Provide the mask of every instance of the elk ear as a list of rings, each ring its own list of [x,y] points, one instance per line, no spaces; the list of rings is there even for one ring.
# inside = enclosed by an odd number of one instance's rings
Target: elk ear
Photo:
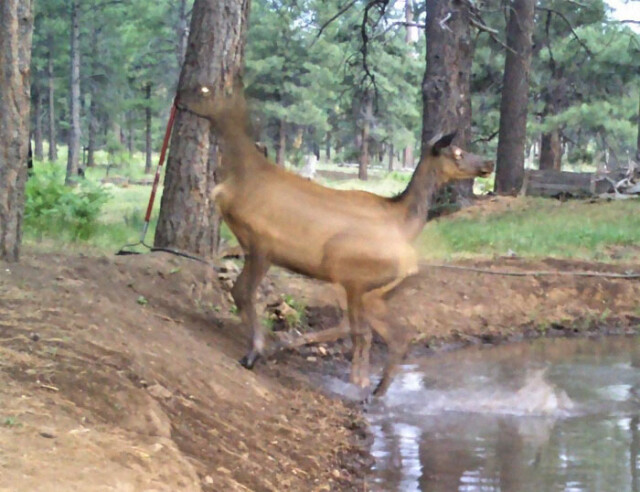
[[[436,156],[440,155],[442,149],[449,147],[455,137],[457,132],[455,131],[451,133],[444,136],[440,138],[433,144],[432,149],[432,155]]]

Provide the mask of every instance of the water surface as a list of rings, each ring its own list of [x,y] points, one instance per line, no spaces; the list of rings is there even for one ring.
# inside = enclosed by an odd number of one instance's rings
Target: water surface
[[[404,366],[384,398],[374,403],[367,413],[375,439],[372,448],[375,465],[368,483],[371,491],[408,491],[449,492],[502,491],[506,492],[587,491],[609,492],[640,491],[639,471],[640,433],[640,338],[610,338],[597,339],[552,339],[488,348],[472,348],[425,358]]]

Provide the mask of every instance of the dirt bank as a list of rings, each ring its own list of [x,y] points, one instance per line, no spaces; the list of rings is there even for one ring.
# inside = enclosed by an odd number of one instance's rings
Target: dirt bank
[[[354,431],[362,425],[356,412],[337,400],[330,400],[300,381],[300,374],[275,360],[250,373],[236,363],[246,347],[246,337],[230,312],[230,305],[216,278],[200,265],[165,255],[111,258],[26,254],[19,265],[0,264],[0,491],[144,491],[349,490],[354,479]]]
[[[367,459],[361,451],[362,421],[357,411],[341,401],[323,396],[304,374],[330,370],[346,379],[348,342],[281,353],[251,372],[236,364],[247,346],[248,334],[239,329],[226,289],[234,273],[219,276],[196,263],[162,254],[131,257],[88,257],[26,254],[19,265],[0,264],[0,491],[211,490],[361,490],[360,478]],[[640,281],[577,277],[508,277],[423,266],[419,275],[406,281],[390,298],[390,320],[395,324],[414,328],[419,351],[540,336],[635,332],[640,321],[639,303]],[[333,287],[275,270],[262,287],[261,300],[273,300],[285,292],[305,307],[306,329],[320,329],[339,323],[341,296]],[[637,265],[617,266],[550,260],[533,262],[515,259],[499,259],[489,262],[467,262],[468,266],[506,270],[638,270]]]

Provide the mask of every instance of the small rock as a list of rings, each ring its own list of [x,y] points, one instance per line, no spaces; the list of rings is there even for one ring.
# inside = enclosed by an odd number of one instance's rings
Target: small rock
[[[44,431],[39,433],[40,436],[45,438],[52,439],[56,437],[54,433]]]
[[[313,362],[317,361],[317,357],[313,356],[310,356],[306,357],[306,360],[312,362]]]
[[[168,399],[172,397],[172,392],[166,388],[159,384],[155,384],[148,387],[147,390],[153,397]]]
[[[214,482],[213,478],[209,475],[208,475],[204,477],[204,483],[210,485],[212,485]]]
[[[327,349],[323,346],[319,346],[318,349],[318,353],[323,356],[327,356],[328,354],[328,353]]]
[[[33,331],[30,335],[31,340],[35,342],[38,342],[40,339],[40,335],[38,333],[34,332]]]
[[[339,479],[341,478],[341,472],[339,470],[335,469],[331,471],[331,473],[334,478]]]
[[[221,466],[216,469],[217,472],[227,475],[231,475],[231,471],[228,469]]]

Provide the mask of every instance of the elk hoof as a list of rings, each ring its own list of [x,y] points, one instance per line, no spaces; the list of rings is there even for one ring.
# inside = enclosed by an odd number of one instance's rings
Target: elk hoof
[[[383,378],[377,385],[372,393],[372,395],[376,397],[380,397],[384,396],[389,386],[389,381],[387,381]]]
[[[260,354],[252,350],[239,361],[240,364],[247,369],[251,370],[254,366],[257,361],[260,357]]]

